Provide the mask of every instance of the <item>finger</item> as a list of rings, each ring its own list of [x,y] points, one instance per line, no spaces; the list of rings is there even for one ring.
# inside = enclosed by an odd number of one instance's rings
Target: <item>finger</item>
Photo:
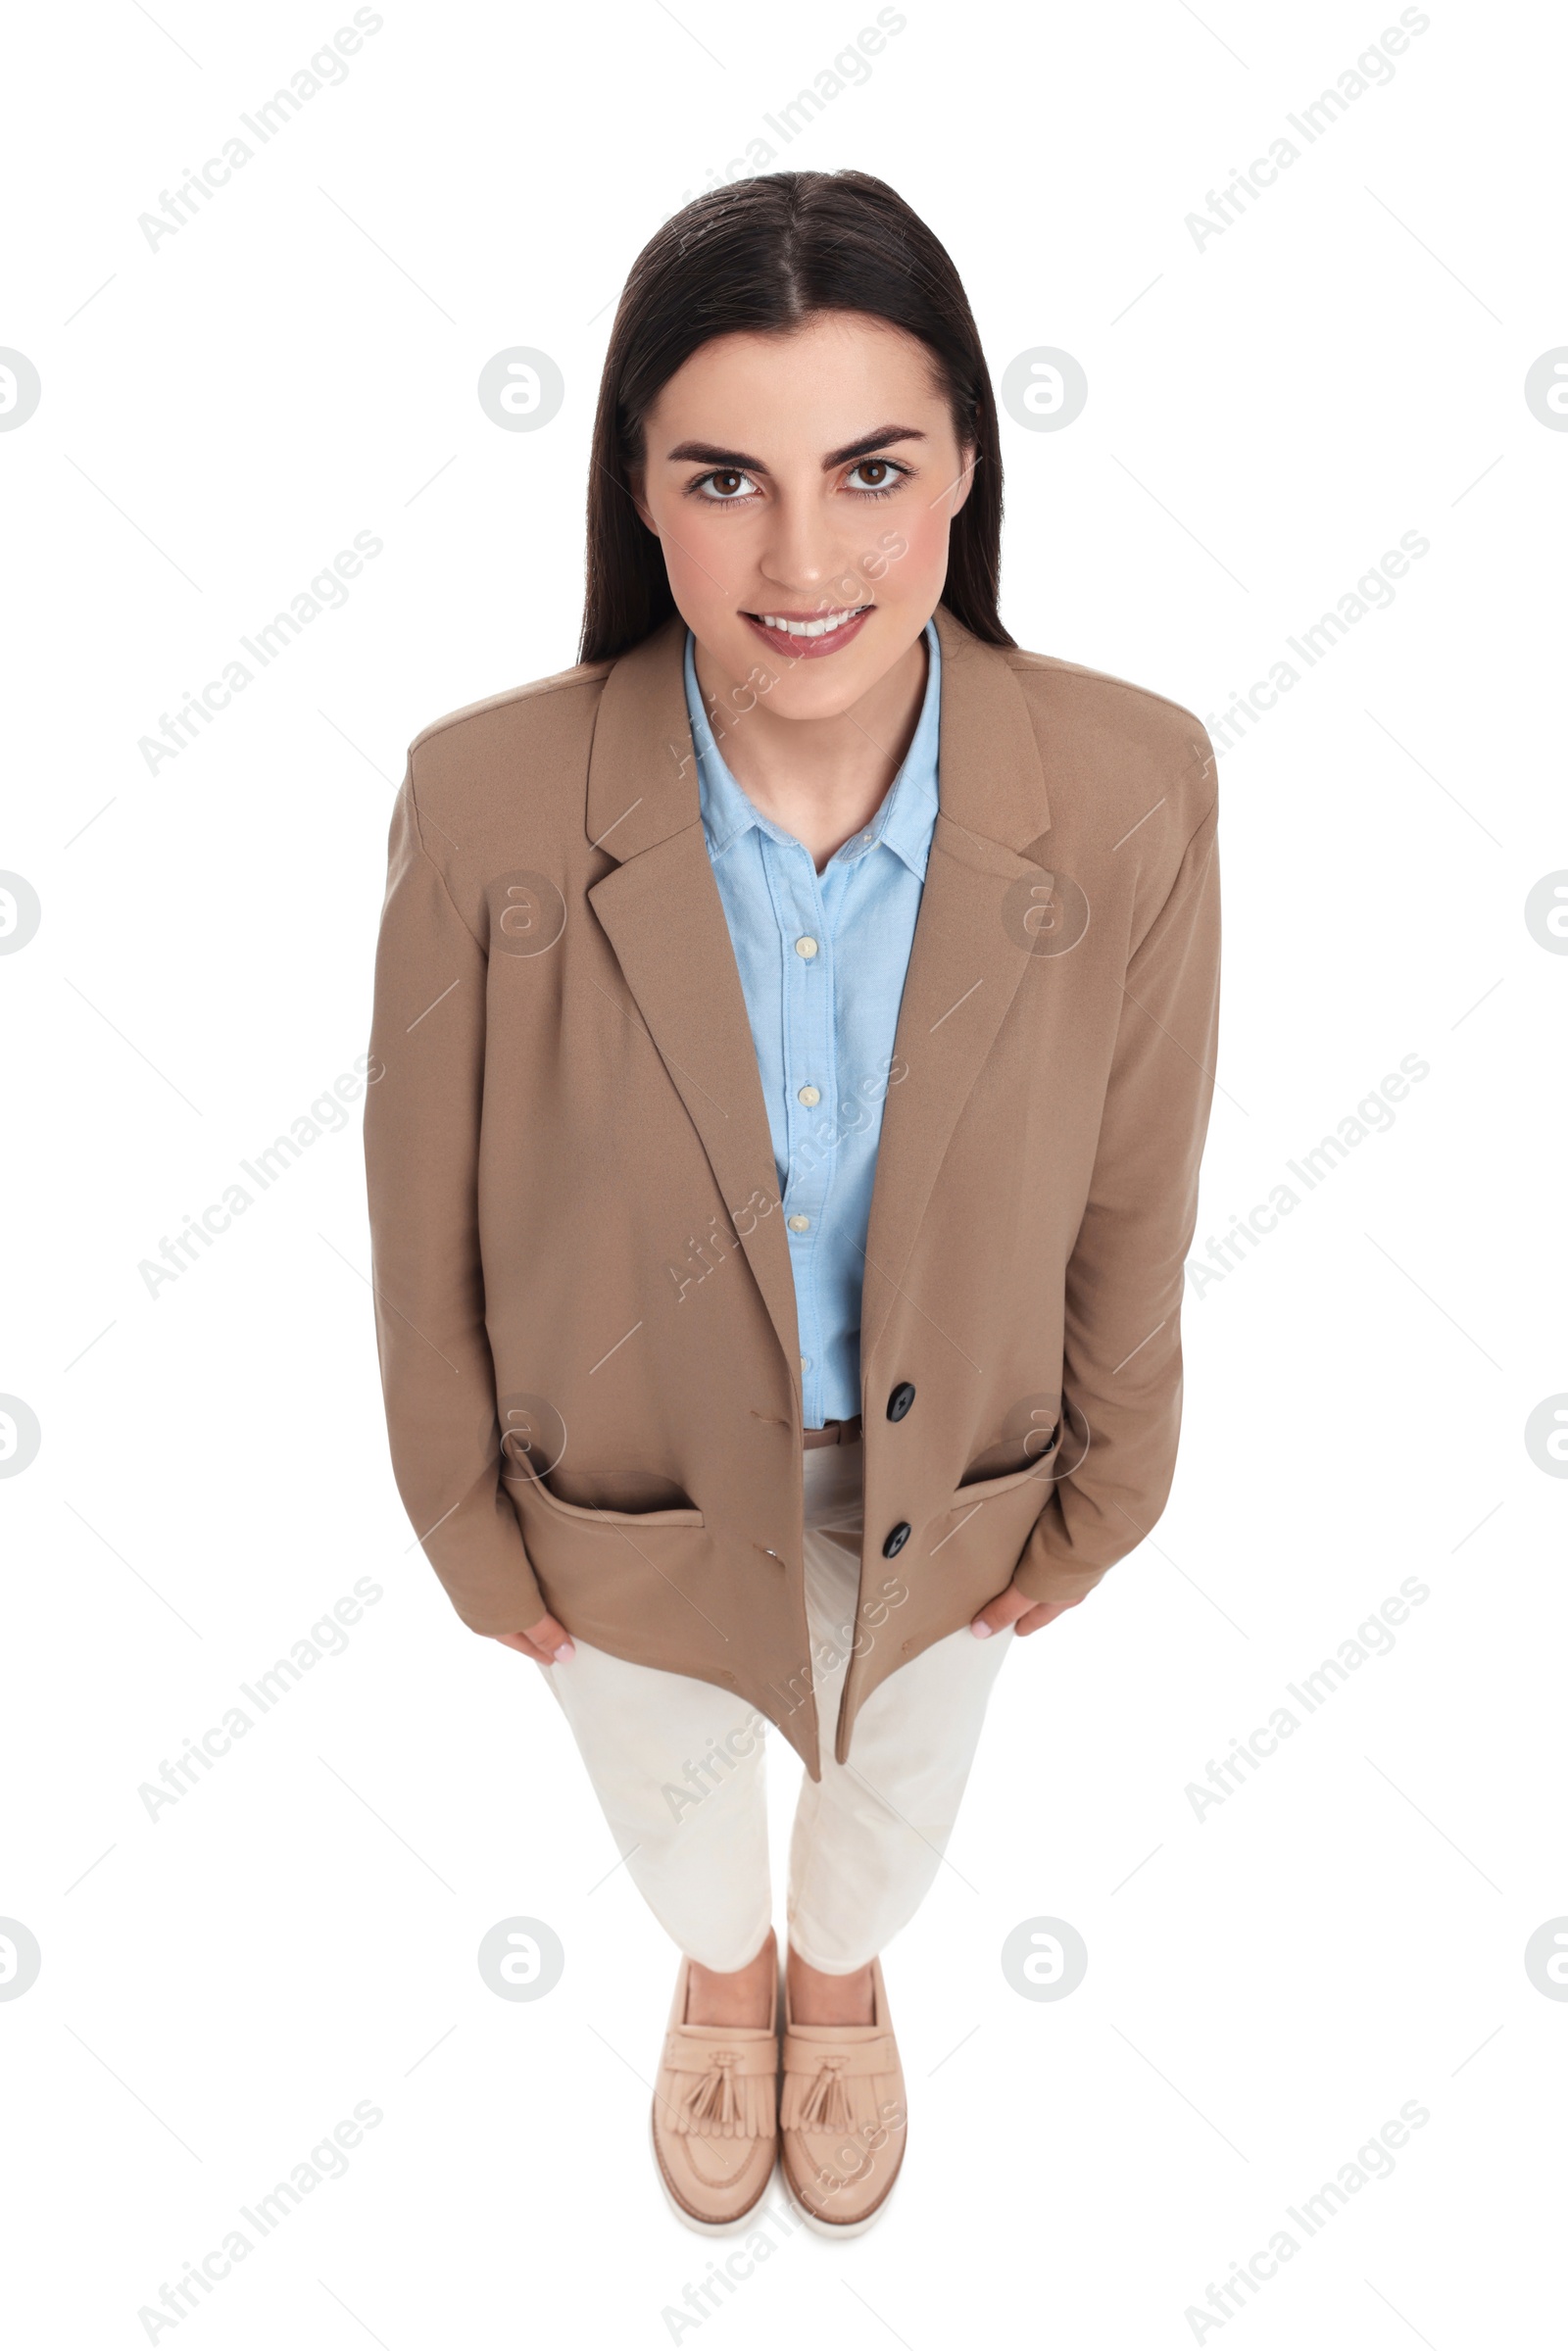
[[[535,1647],[532,1641],[520,1634],[501,1634],[490,1637],[499,1642],[543,1665],[547,1665],[552,1661],[547,1653]]]
[[[1049,1625],[1061,1611],[1059,1606],[1039,1603],[1014,1625],[1014,1631],[1018,1637],[1025,1638]]]
[[[568,1660],[574,1653],[573,1645],[565,1629],[552,1616],[546,1615],[537,1623],[525,1629],[524,1636],[552,1662]]]
[[[976,1638],[988,1638],[1011,1625],[1031,1605],[1026,1597],[1010,1586],[990,1601],[971,1621],[970,1629]]]
[[[545,1616],[524,1633],[492,1636],[503,1643],[546,1666],[569,1660],[574,1654],[574,1647],[564,1627],[552,1617]]]

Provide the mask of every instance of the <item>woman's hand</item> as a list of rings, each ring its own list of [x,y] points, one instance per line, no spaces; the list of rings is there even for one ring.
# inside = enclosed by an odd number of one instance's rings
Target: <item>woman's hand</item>
[[[573,1645],[564,1628],[548,1614],[523,1633],[496,1635],[492,1638],[546,1666],[570,1660],[574,1653]]]
[[[1080,1604],[1083,1594],[1073,1599],[1044,1603],[1035,1602],[1013,1583],[991,1600],[971,1622],[971,1632],[978,1638],[985,1638],[1010,1626],[1019,1635],[1026,1636],[1047,1626],[1069,1607]]]
[[[1045,1627],[1070,1607],[1080,1604],[1078,1599],[1045,1603],[1035,1602],[1015,1585],[1010,1585],[986,1605],[972,1621],[970,1630],[978,1638],[988,1638],[994,1633],[1010,1627],[1024,1638]],[[493,1636],[496,1640],[544,1665],[568,1661],[575,1653],[570,1638],[559,1621],[548,1615],[522,1633]]]

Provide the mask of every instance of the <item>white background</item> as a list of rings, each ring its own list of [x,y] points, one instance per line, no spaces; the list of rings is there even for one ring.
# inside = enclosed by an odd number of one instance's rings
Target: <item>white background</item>
[[[1430,1074],[1240,1266],[1188,1300],[1187,1416],[1175,1494],[1154,1536],[1078,1611],[1010,1658],[940,1886],[888,1963],[913,2110],[906,2179],[876,2232],[837,2248],[801,2231],[699,2321],[682,2298],[715,2252],[666,2215],[644,2139],[673,1956],[628,1884],[534,1668],[464,1630],[416,1548],[389,1477],[375,1365],[356,1111],[156,1298],[137,1270],[364,1052],[389,804],[408,739],[435,715],[573,660],[587,437],[612,305],[637,248],[873,20],[870,6],[626,0],[589,11],[395,4],[352,67],[155,251],[137,222],[349,18],[307,0],[256,10],[95,0],[16,27],[3,167],[14,248],[0,334],[41,372],[39,411],[0,444],[10,522],[1,589],[13,667],[0,860],[40,895],[38,936],[1,963],[11,1210],[0,1386],[39,1416],[37,1460],[2,1483],[6,1831],[0,1908],[38,1937],[42,1974],[1,2011],[11,2333],[27,2345],[145,2342],[139,2315],[363,2099],[384,2116],[351,2159],[161,2340],[241,2347],[548,2343],[946,2346],[956,2340],[1460,2347],[1537,2339],[1559,2299],[1562,2054],[1568,2010],[1526,1977],[1526,1939],[1568,1908],[1561,1814],[1564,1485],[1526,1453],[1526,1417],[1568,1386],[1559,1179],[1566,960],[1531,938],[1523,902],[1567,860],[1559,707],[1565,435],[1529,412],[1525,370],[1568,336],[1561,242],[1563,24],[1541,10],[1437,4],[1401,59],[1228,230],[1198,247],[1185,220],[1398,18],[1373,1],[1003,9],[907,0],[906,27],[774,167],[860,166],[889,179],[944,239],[966,282],[994,372],[1042,344],[1081,361],[1090,401],[1064,431],[1005,425],[1004,617],[1021,644],[1112,670],[1216,715],[1408,530],[1431,550],[1220,765],[1227,962],[1223,1046],[1196,1255],[1409,1054]],[[384,542],[350,593],[155,775],[137,745],[362,530]],[[137,1792],[364,1576],[382,1590],[348,1640],[156,1820]],[[1409,1576],[1430,1596],[1252,1778],[1200,1819],[1187,1790]],[[1244,2308],[1204,2333],[1186,2314],[1411,2099],[1431,2120]],[[547,350],[567,389],[547,430],[499,431],[474,395],[483,363],[513,344]],[[481,1935],[519,1913],[557,1930],[567,1967],[545,2000],[500,2001],[474,1964]],[[1089,1975],[1064,2001],[1021,2000],[1000,1972],[1004,1936],[1044,1915],[1083,1934]]]

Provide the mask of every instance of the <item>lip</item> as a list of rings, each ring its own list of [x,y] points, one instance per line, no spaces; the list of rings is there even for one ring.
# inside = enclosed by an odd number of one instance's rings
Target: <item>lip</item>
[[[826,658],[837,653],[858,636],[876,607],[868,604],[857,617],[831,633],[818,637],[792,637],[770,628],[748,612],[741,615],[759,636],[776,655],[786,650],[789,661]],[[820,617],[820,612],[786,612],[777,613],[776,617],[805,620]]]

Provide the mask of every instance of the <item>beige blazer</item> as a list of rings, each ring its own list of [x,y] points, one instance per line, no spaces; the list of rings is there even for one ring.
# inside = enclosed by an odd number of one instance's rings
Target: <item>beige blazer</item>
[[[815,1773],[817,1729],[803,1591],[802,1403],[794,1289],[766,1114],[739,976],[706,846],[682,678],[683,623],[673,618],[621,660],[582,665],[439,719],[414,742],[392,825],[365,1124],[379,1348],[395,1479],[415,1529],[464,1622],[482,1634],[524,1630],[548,1610],[591,1645],[733,1690],[779,1726]],[[984,646],[941,608],[940,807],[884,1097],[860,1322],[865,1502],[859,1611],[835,1740],[842,1761],[864,1697],[1015,1578],[1038,1600],[1079,1597],[1152,1528],[1170,1489],[1181,1409],[1179,1313],[1215,1057],[1219,934],[1215,762],[1202,725],[1161,697],[1057,660]]]

